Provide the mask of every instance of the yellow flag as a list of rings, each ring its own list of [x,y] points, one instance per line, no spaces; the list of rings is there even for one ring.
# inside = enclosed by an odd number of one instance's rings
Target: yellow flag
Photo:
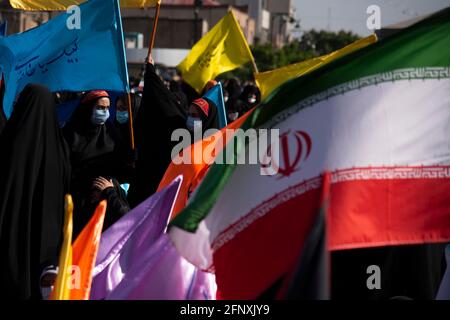
[[[13,8],[25,10],[38,10],[45,11],[62,10],[66,10],[69,6],[74,5],[79,5],[87,0],[10,0],[10,3]],[[162,0],[120,0],[121,7],[128,8],[133,8],[152,7],[157,5]]]
[[[58,274],[56,280],[55,287],[51,299],[54,300],[68,300],[70,297],[70,289],[68,286],[70,274],[69,269],[72,265],[72,242],[73,220],[73,204],[71,195],[66,195],[65,202],[65,209],[64,232],[64,238],[59,259],[59,269]]]
[[[178,69],[182,74],[183,80],[196,90],[200,94],[206,83],[218,75],[236,68],[244,64],[253,60],[253,56],[240,27],[232,12],[231,11],[223,18],[198,42],[194,46],[186,58],[178,65]]]
[[[377,36],[374,34],[366,38],[361,39],[345,47],[330,54],[308,60],[270,71],[261,73],[255,74],[255,80],[261,92],[262,100],[266,99],[274,90],[289,80],[299,77],[319,68],[320,67],[330,62],[343,56],[367,46],[377,41]]]

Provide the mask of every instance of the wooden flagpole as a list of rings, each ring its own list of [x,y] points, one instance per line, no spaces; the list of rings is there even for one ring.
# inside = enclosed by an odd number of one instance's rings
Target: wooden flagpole
[[[152,51],[155,41],[156,34],[157,28],[160,12],[161,2],[159,1],[156,6],[155,18],[154,19],[153,28],[150,40],[148,52],[147,61],[149,60],[151,55]]]
[[[152,31],[149,47],[147,58],[147,62],[149,60],[154,45],[156,34],[157,27],[159,18],[161,2],[159,1],[156,6],[155,18]],[[130,136],[131,146],[132,150],[135,150],[134,128],[133,111],[132,113],[131,95],[129,91],[127,95],[128,97],[128,108],[129,120]]]
[[[133,150],[135,150],[134,128],[134,124],[132,108],[131,99],[131,94],[129,91],[127,95],[128,97],[128,105],[129,123],[130,136],[131,148]]]

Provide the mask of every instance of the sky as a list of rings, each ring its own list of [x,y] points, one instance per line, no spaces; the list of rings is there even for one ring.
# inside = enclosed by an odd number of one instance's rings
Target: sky
[[[381,10],[381,25],[384,26],[411,19],[418,16],[425,15],[450,6],[450,0],[292,0],[296,9],[296,18],[300,20],[301,30],[322,29],[333,31],[345,30],[354,32],[362,36],[368,35],[372,33],[367,27],[366,22],[369,15],[365,12],[370,5],[378,5]],[[299,36],[301,33],[295,33],[294,36]]]

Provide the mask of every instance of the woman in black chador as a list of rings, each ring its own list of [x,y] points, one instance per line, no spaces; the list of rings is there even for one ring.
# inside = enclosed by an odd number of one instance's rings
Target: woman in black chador
[[[51,93],[44,87],[37,85],[28,85],[19,96],[13,112],[0,137],[0,196],[0,251],[2,256],[0,266],[1,299],[41,299],[39,279],[42,271],[57,260],[61,243],[64,215],[64,195],[69,192],[70,170],[69,151],[58,125],[55,106]]]

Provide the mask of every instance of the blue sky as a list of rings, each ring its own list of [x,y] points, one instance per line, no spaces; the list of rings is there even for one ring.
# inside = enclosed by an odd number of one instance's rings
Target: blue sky
[[[450,0],[293,0],[296,11],[296,16],[301,20],[300,25],[303,30],[316,29],[323,29],[337,31],[342,29],[349,30],[361,35],[368,35],[372,32],[367,29],[366,24],[367,16],[366,11],[369,5],[378,5],[381,10],[381,24],[384,26],[413,18],[421,15],[428,14],[446,7],[450,7]]]

